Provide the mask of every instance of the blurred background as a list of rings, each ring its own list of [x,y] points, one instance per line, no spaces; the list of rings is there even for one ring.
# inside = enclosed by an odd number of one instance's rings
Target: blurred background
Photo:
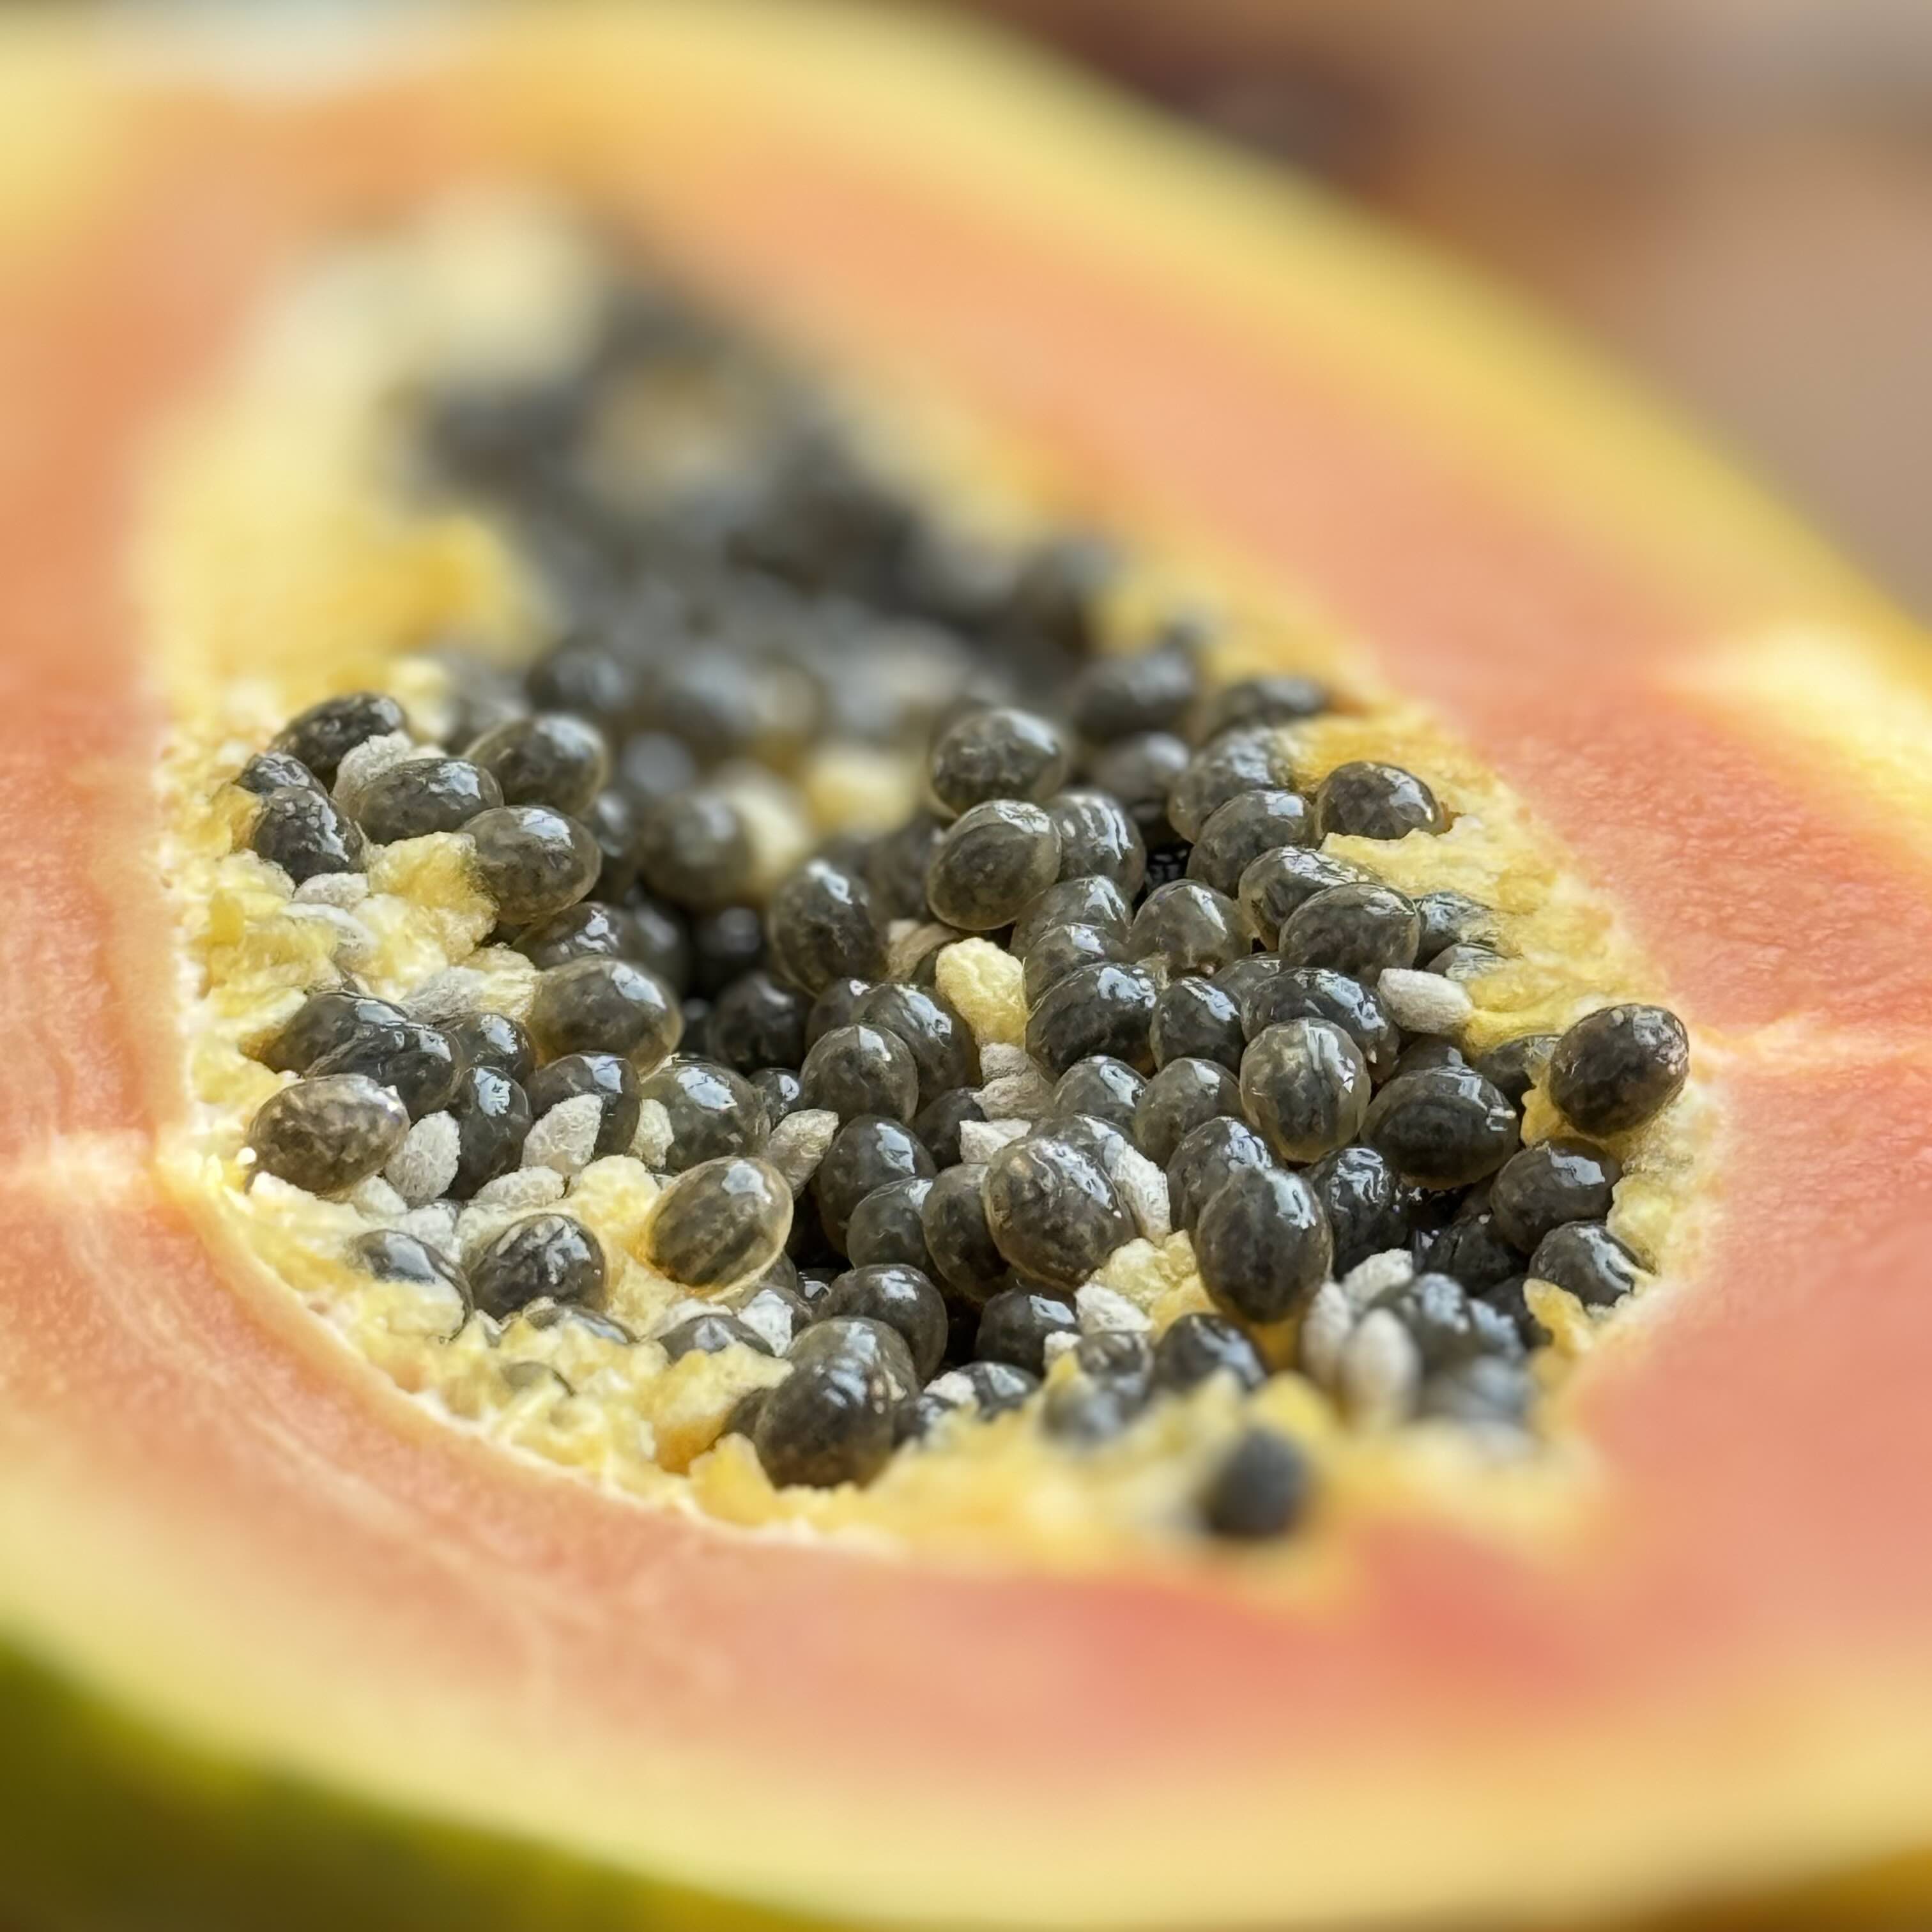
[[[1173,111],[1309,170],[1522,288],[1687,406],[1922,615],[1932,615],[1932,0],[984,0],[998,15]]]

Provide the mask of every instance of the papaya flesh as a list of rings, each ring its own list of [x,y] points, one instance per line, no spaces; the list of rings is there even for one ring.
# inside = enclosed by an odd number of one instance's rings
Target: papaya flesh
[[[5,473],[4,954],[14,1102],[1,1119],[0,1529],[0,1902],[22,1924],[281,1922],[1279,1924],[1606,1916],[1875,1870],[1841,1898],[1894,1911],[1932,1828],[1932,1555],[1912,1532],[1932,1430],[1916,1372],[1932,1330],[1918,1273],[1928,1202],[1926,673],[1912,631],[1774,510],[1487,300],[1342,218],[960,31],[842,13],[735,6],[491,26],[391,46],[305,92],[270,87],[194,47],[18,33],[0,182],[8,283],[0,371],[18,454]],[[1562,1404],[1588,1494],[1544,1534],[1502,1538],[1426,1510],[1337,1517],[1303,1568],[1258,1587],[1220,1568],[948,1562],[803,1537],[749,1534],[612,1494],[439,1423],[327,1335],[163,1159],[187,1112],[173,917],[156,883],[155,764],[184,646],[130,585],[133,480],[185,398],[215,379],[271,279],[322,242],[460,183],[509,176],[595,195],[706,284],[843,356],[939,385],[1034,457],[1072,503],[1172,531],[1243,578],[1318,600],[1378,674],[1434,709],[1558,837],[1616,907],[1694,1030],[1713,1131],[1698,1166],[1696,1236],[1667,1286],[1576,1366]]]

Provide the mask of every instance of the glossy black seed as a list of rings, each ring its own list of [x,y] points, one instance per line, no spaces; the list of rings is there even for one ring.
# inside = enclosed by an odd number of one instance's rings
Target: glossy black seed
[[[1613,1187],[1622,1174],[1621,1165],[1614,1156],[1587,1142],[1557,1137],[1522,1148],[1504,1164],[1491,1184],[1489,1199],[1499,1228],[1510,1241],[1527,1254],[1556,1228],[1573,1222],[1604,1220],[1610,1208]]]
[[[1142,1153],[1165,1169],[1184,1138],[1210,1118],[1240,1117],[1244,1111],[1242,1088],[1232,1072],[1216,1061],[1185,1057],[1171,1060],[1150,1079],[1136,1108],[1132,1129],[1132,1141]]]
[[[592,956],[548,970],[539,975],[530,1008],[527,1026],[541,1057],[548,1059],[576,1053],[613,1052],[628,1057],[643,1070],[656,1066],[676,1048],[682,1034],[683,1014],[668,987],[646,970],[626,961]]]
[[[987,707],[968,712],[946,728],[934,743],[929,760],[929,783],[934,800],[947,815],[956,817],[993,800],[1042,801],[1064,784],[1071,766],[1071,749],[1064,734],[1051,722],[1034,713],[1010,707]]]
[[[826,860],[807,860],[778,885],[766,906],[766,928],[772,964],[780,974],[816,997],[840,978],[877,981],[886,976],[886,955],[884,935],[874,921],[870,892],[862,880]]]
[[[1196,1127],[1182,1138],[1166,1166],[1172,1225],[1192,1234],[1207,1200],[1236,1168],[1271,1166],[1274,1157],[1262,1138],[1245,1120],[1232,1117],[1216,1117]]]
[[[1228,1374],[1244,1392],[1258,1388],[1267,1376],[1266,1366],[1257,1348],[1244,1330],[1222,1316],[1194,1312],[1179,1316],[1162,1334],[1154,1348],[1154,1381],[1162,1390],[1176,1394],[1190,1393],[1218,1372]]]
[[[699,775],[696,761],[684,742],[671,734],[650,730],[635,733],[625,740],[616,760],[613,782],[640,810],[658,800],[692,786]]]
[[[1033,1372],[1006,1361],[976,1360],[964,1364],[962,1372],[973,1388],[979,1417],[985,1420],[1022,1406],[1040,1387],[1040,1378]]]
[[[943,1169],[931,1184],[921,1207],[922,1232],[934,1276],[955,1296],[974,1308],[982,1306],[1008,1280],[1008,1263],[991,1234],[983,1193],[985,1164],[962,1162]]]
[[[735,1316],[720,1310],[692,1316],[655,1338],[672,1363],[692,1352],[714,1355],[734,1346],[742,1346],[768,1357],[773,1352],[767,1340]]]
[[[1550,1097],[1574,1126],[1586,1135],[1604,1136],[1625,1132],[1649,1120],[1681,1090],[1688,1073],[1689,1042],[1683,1023],[1666,1008],[1628,1003],[1601,1009],[1576,1022],[1560,1039],[1548,1064],[1547,1085]]]
[[[520,1310],[520,1318],[536,1330],[567,1329],[625,1347],[634,1345],[637,1338],[625,1324],[604,1312],[568,1303],[560,1303],[540,1298]]]
[[[874,1317],[820,1313],[810,1327],[794,1337],[788,1358],[803,1368],[838,1359],[853,1360],[884,1375],[896,1400],[908,1397],[920,1387],[909,1344],[896,1328]],[[821,1311],[830,1297],[828,1292],[814,1306]]]
[[[1129,952],[1132,958],[1163,962],[1170,978],[1192,974],[1210,976],[1252,950],[1253,937],[1245,915],[1234,899],[1197,880],[1184,879],[1160,886],[1149,893],[1136,912],[1129,938]]]
[[[645,1261],[670,1280],[694,1289],[721,1291],[757,1279],[784,1249],[794,1214],[792,1196],[782,1176],[766,1162],[746,1155],[731,1155],[692,1166],[668,1184],[655,1201],[644,1238]]]
[[[1180,646],[1168,646],[1100,659],[1082,668],[1066,694],[1068,714],[1078,734],[1091,745],[1106,745],[1137,734],[1168,730],[1182,722],[1199,689],[1199,673],[1193,652]]]
[[[858,1264],[836,1279],[818,1308],[821,1318],[863,1317],[880,1322],[898,1332],[908,1346],[917,1378],[923,1382],[938,1371],[945,1352],[949,1325],[945,1301],[926,1274],[916,1267],[901,1263]]]
[[[1532,1254],[1526,1271],[1531,1278],[1550,1282],[1569,1291],[1586,1306],[1602,1306],[1612,1304],[1632,1290],[1641,1270],[1636,1257],[1627,1245],[1600,1222],[1574,1222],[1557,1228],[1545,1236]]]
[[[466,760],[448,757],[411,759],[381,773],[358,791],[355,814],[366,837],[380,844],[460,830],[481,812],[500,806],[505,801],[492,775]]]
[[[1000,1253],[1019,1274],[1050,1288],[1075,1289],[1088,1280],[1114,1250],[1135,1236],[1136,1227],[1097,1160],[1065,1139],[1028,1138],[1004,1148],[988,1165],[982,1188],[987,1226]]]
[[[542,1296],[557,1302],[598,1303],[604,1292],[606,1262],[600,1242],[581,1222],[564,1214],[546,1213],[525,1217],[514,1224],[491,1244],[472,1268],[471,1280],[476,1306],[487,1313],[503,1318]]]
[[[595,890],[606,898],[620,898],[633,890],[638,876],[640,813],[636,806],[622,792],[608,788],[598,794],[582,818],[598,847],[602,861]]]
[[[1520,1426],[1526,1418],[1536,1388],[1532,1376],[1522,1363],[1494,1354],[1485,1354],[1454,1364],[1429,1377],[1421,1389],[1418,1406],[1421,1415],[1470,1424],[1500,1423]]]
[[[584,818],[609,776],[609,753],[602,732],[581,718],[566,713],[549,712],[506,721],[488,730],[467,748],[466,758],[490,776],[501,790],[502,802],[512,805],[542,805],[579,819]]]
[[[1193,722],[1197,740],[1205,744],[1229,730],[1277,726],[1303,721],[1328,710],[1332,700],[1326,688],[1312,679],[1292,673],[1256,676],[1227,685],[1210,695]]]
[[[890,1460],[894,1443],[894,1414],[898,1402],[884,1373],[849,1356],[838,1356],[797,1368],[760,1403],[751,1432],[752,1444],[767,1478],[777,1486],[800,1485],[824,1487],[868,1482]]]
[[[1436,1067],[1454,1067],[1468,1064],[1460,1049],[1453,1042],[1443,1038],[1425,1036],[1411,1040],[1398,1056],[1390,1072],[1390,1078]]]
[[[797,1066],[806,1052],[806,1027],[812,1002],[802,991],[760,968],[742,975],[718,994],[712,1006],[708,1035],[712,1051],[726,1064],[748,1075],[766,1066]]]
[[[896,1035],[877,1027],[853,1023],[826,1031],[810,1048],[800,1070],[804,1104],[807,1108],[829,1109],[844,1119],[872,1114],[909,1123],[917,1108],[920,1071],[910,1050]]]
[[[1076,1061],[1061,1075],[1055,1087],[1050,1114],[1055,1118],[1084,1114],[1104,1121],[1131,1137],[1135,1112],[1147,1087],[1147,1078],[1125,1061],[1105,1055],[1092,1055]]]
[[[1279,956],[1270,953],[1255,953],[1236,960],[1220,970],[1209,982],[1216,991],[1226,994],[1234,1003],[1238,1012],[1244,1010],[1248,997],[1264,982],[1276,976],[1284,969]]]
[[[690,989],[707,998],[715,998],[745,974],[766,965],[767,949],[763,912],[752,905],[728,905],[699,913],[691,920],[688,931]]]
[[[544,806],[506,806],[481,813],[464,827],[475,848],[475,863],[479,880],[496,906],[500,923],[514,928],[530,926],[584,898],[595,882],[602,858],[591,832],[580,823]]]
[[[1023,984],[1024,996],[1030,1004],[1036,1004],[1050,988],[1078,968],[1120,962],[1125,958],[1125,944],[1116,935],[1095,926],[1069,925],[1052,928],[1039,936],[1026,956]]]
[[[933,990],[889,980],[871,988],[853,1009],[855,1022],[888,1031],[904,1042],[919,1070],[920,1105],[928,1106],[947,1091],[978,1084],[982,1074],[978,1048],[972,1030],[950,1001]]]
[[[1522,1344],[1513,1321],[1499,1310],[1469,1295],[1463,1285],[1444,1273],[1426,1272],[1382,1292],[1371,1305],[1394,1312],[1415,1342],[1425,1375],[1486,1354],[1515,1359],[1522,1354]]]
[[[988,1299],[980,1314],[974,1351],[980,1360],[1009,1363],[1037,1376],[1045,1374],[1046,1340],[1053,1334],[1076,1334],[1078,1326],[1072,1306],[1055,1296],[1019,1287],[1004,1288]]]
[[[370,739],[405,730],[407,722],[401,707],[394,699],[380,693],[363,692],[326,700],[298,714],[273,740],[269,750],[296,758],[323,786],[333,786],[343,758],[351,750]]]
[[[1010,949],[1023,960],[1046,932],[1065,925],[1092,926],[1125,940],[1132,920],[1126,897],[1112,880],[1094,874],[1058,880],[1030,902],[1014,922]]]
[[[356,1236],[349,1244],[347,1256],[350,1264],[377,1280],[408,1283],[422,1291],[430,1307],[424,1316],[424,1330],[440,1340],[451,1340],[460,1329],[473,1306],[469,1282],[460,1270],[440,1252],[416,1238],[398,1230],[376,1228]],[[393,1332],[398,1317],[390,1317]]]
[[[938,1272],[927,1247],[922,1212],[934,1182],[922,1177],[892,1182],[871,1191],[854,1210],[847,1228],[847,1256],[855,1268],[885,1264],[899,1264],[916,1269],[930,1278]]]
[[[1263,946],[1276,947],[1284,924],[1302,905],[1319,893],[1340,886],[1374,883],[1360,868],[1316,850],[1286,844],[1262,853],[1242,872],[1235,891],[1238,901]]]
[[[594,1151],[596,1156],[628,1153],[637,1132],[640,1109],[640,1079],[636,1068],[627,1058],[604,1052],[565,1055],[544,1065],[530,1076],[525,1086],[532,1114],[538,1119],[562,1101],[592,1094],[600,1101],[600,1124]]]
[[[300,760],[287,753],[269,751],[254,754],[244,765],[233,782],[242,790],[263,797],[284,788],[320,789],[315,776]]]
[[[625,910],[598,900],[586,899],[543,920],[516,936],[514,948],[542,970],[586,958],[632,958],[638,946],[631,914]]]
[[[1325,1020],[1340,1027],[1354,1041],[1374,1078],[1384,1078],[1391,1072],[1401,1047],[1400,1034],[1374,990],[1360,981],[1325,968],[1287,968],[1255,985],[1244,1000],[1242,1016],[1245,1030],[1251,1040],[1274,1025],[1303,1018]]]
[[[1370,1108],[1362,1137],[1384,1154],[1402,1178],[1427,1189],[1466,1186],[1492,1174],[1515,1151],[1520,1140],[1516,1112],[1500,1092],[1470,1068],[1442,1067],[1403,1076],[1385,1084]]]
[[[872,988],[874,982],[861,978],[840,977],[829,982],[808,1010],[805,1034],[808,1049],[834,1029],[854,1023],[858,1006]]]
[[[1469,1064],[1511,1104],[1520,1108],[1524,1096],[1542,1076],[1557,1044],[1556,1034],[1522,1034],[1515,1040],[1508,1040],[1485,1053],[1479,1053]]]
[[[1184,840],[1197,839],[1212,812],[1242,792],[1262,788],[1294,789],[1294,773],[1288,755],[1273,728],[1247,728],[1222,734],[1196,754],[1170,791],[1166,814],[1175,832]]]
[[[904,825],[874,841],[866,857],[865,874],[878,918],[886,922],[902,918],[922,920],[927,917],[925,878],[934,850],[944,834],[944,824],[932,814],[922,811],[914,814]]]
[[[534,1118],[532,1106],[522,1086],[494,1067],[473,1064],[465,1064],[446,1107],[458,1127],[458,1166],[446,1191],[452,1198],[467,1200],[483,1185],[518,1168]]]
[[[935,850],[927,874],[927,898],[934,917],[963,932],[985,932],[1012,922],[1033,899],[1059,877],[1060,839],[1049,815],[1039,806],[1012,800],[996,799],[973,806],[952,824]]]
[[[760,1096],[772,1128],[802,1105],[802,1084],[796,1070],[788,1066],[761,1067],[747,1076]]]
[[[1281,1022],[1264,1029],[1248,1047],[1241,1062],[1238,1094],[1246,1116],[1280,1160],[1299,1166],[1319,1160],[1352,1141],[1360,1131],[1370,1103],[1371,1081],[1366,1063],[1350,1034],[1330,1021],[1303,1017]]]
[[[1427,1270],[1452,1276],[1472,1294],[1480,1294],[1523,1270],[1526,1252],[1515,1246],[1502,1232],[1490,1205],[1487,1190],[1472,1191],[1448,1224],[1430,1233],[1419,1233],[1414,1242],[1418,1264]]]
[[[1061,842],[1058,874],[1061,880],[1098,876],[1110,879],[1130,898],[1138,890],[1145,876],[1147,854],[1143,838],[1121,802],[1100,790],[1078,788],[1060,792],[1047,801],[1046,809]]]
[[[924,1441],[946,1418],[961,1413],[964,1405],[928,1390],[898,1406],[894,1414],[894,1441],[896,1446]]]
[[[1306,1515],[1313,1488],[1313,1475],[1305,1454],[1290,1440],[1272,1430],[1256,1428],[1246,1431],[1220,1462],[1200,1494],[1199,1505],[1204,1528],[1217,1538],[1242,1541],[1265,1540],[1290,1532]]]
[[[1078,1061],[1097,1054],[1119,1060],[1139,1070],[1152,1070],[1150,1030],[1157,994],[1152,976],[1140,967],[1108,964],[1077,968],[1049,989],[1030,1014],[1025,1034],[1025,1050],[1056,1080]]]
[[[1372,980],[1384,968],[1413,967],[1420,922],[1411,901],[1391,888],[1371,884],[1335,886],[1311,896],[1289,916],[1280,930],[1278,950],[1286,966],[1323,968],[1365,980]]]
[[[1412,1229],[1412,1196],[1382,1156],[1371,1147],[1347,1146],[1339,1148],[1308,1168],[1304,1175],[1329,1222],[1333,1245],[1332,1270],[1342,1277],[1371,1256],[1408,1246]]]
[[[1460,983],[1476,979],[1507,964],[1505,956],[1487,946],[1458,944],[1444,948],[1432,956],[1423,956],[1424,969]]]
[[[1090,760],[1087,773],[1093,785],[1119,800],[1148,847],[1170,845],[1176,837],[1167,816],[1167,798],[1192,755],[1184,740],[1172,733],[1155,730],[1108,744]]]
[[[692,976],[692,936],[682,915],[635,889],[627,896],[622,908],[628,920],[628,940],[622,956],[651,970],[680,994],[688,988]],[[697,922],[704,926],[712,915]]]
[[[264,860],[278,866],[297,884],[317,876],[362,870],[366,851],[362,832],[327,795],[307,785],[278,788],[264,797],[249,836],[250,848]]]
[[[686,908],[704,910],[728,906],[743,900],[753,878],[754,854],[750,833],[738,804],[718,790],[700,785],[661,798],[645,808],[639,820],[635,848],[640,876],[652,891],[666,901]]]
[[[301,1080],[272,1095],[256,1111],[248,1139],[259,1171],[315,1194],[334,1193],[380,1172],[409,1131],[410,1116],[395,1094],[365,1076],[351,1072]]]
[[[1084,1336],[1072,1351],[1077,1374],[1091,1382],[1109,1385],[1143,1401],[1152,1392],[1154,1377],[1154,1346],[1145,1335],[1125,1330],[1103,1330]]]
[[[1429,960],[1446,947],[1458,944],[1493,945],[1499,932],[1496,915],[1489,908],[1460,891],[1444,889],[1418,895],[1413,901],[1422,924],[1418,956]]]
[[[362,1075],[394,1090],[414,1120],[443,1106],[454,1089],[461,1064],[451,1039],[440,1030],[406,1019],[401,1022],[361,1030],[340,1046],[314,1063],[310,1071],[316,1076]]]
[[[960,1128],[967,1121],[984,1121],[988,1117],[976,1089],[962,1087],[939,1094],[920,1112],[914,1123],[915,1134],[941,1168],[950,1167],[961,1160]]]
[[[536,1066],[535,1048],[523,1026],[506,1016],[488,1010],[460,1015],[446,1023],[442,1029],[450,1041],[460,1064],[492,1070],[520,1084],[526,1082]]]
[[[1514,1324],[1526,1350],[1547,1346],[1552,1339],[1550,1331],[1528,1307],[1526,1294],[1526,1276],[1519,1271],[1480,1291],[1480,1298],[1503,1314]]]
[[[1294,790],[1262,788],[1241,793],[1220,807],[1208,818],[1190,853],[1186,875],[1210,884],[1226,896],[1234,896],[1250,866],[1264,854],[1276,850],[1306,847],[1313,832],[1307,800]]]
[[[286,1025],[255,1057],[274,1072],[304,1073],[329,1053],[365,1032],[377,1028],[406,1024],[408,1018],[400,1008],[370,995],[331,990],[311,993]]]
[[[1276,1322],[1297,1312],[1328,1274],[1332,1258],[1332,1237],[1319,1202],[1303,1178],[1276,1168],[1240,1168],[1234,1170],[1207,1202],[1197,1220],[1193,1240],[1204,1286],[1218,1307],[1238,1318],[1260,1323]]]
[[[762,1098],[748,1079],[718,1062],[681,1057],[664,1064],[641,1079],[639,1089],[640,1102],[653,1102],[664,1108],[670,1138],[662,1163],[662,1171],[674,1174],[731,1154],[760,1154],[770,1139],[770,1123]]]
[[[844,1252],[849,1218],[862,1199],[875,1188],[896,1180],[933,1176],[936,1171],[931,1154],[910,1128],[897,1121],[874,1115],[847,1121],[838,1130],[813,1177],[813,1192],[827,1238],[837,1251]]]
[[[1179,980],[1162,992],[1156,1002],[1150,1031],[1150,1047],[1157,1067],[1183,1058],[1213,1060],[1232,1070],[1238,1069],[1246,1041],[1237,1000],[1215,983],[1195,976]]]
[[[1371,761],[1353,761],[1335,767],[1322,782],[1315,795],[1316,836],[1353,836],[1382,840],[1399,839],[1413,830],[1432,834],[1445,830],[1448,817],[1425,782],[1399,766]]]

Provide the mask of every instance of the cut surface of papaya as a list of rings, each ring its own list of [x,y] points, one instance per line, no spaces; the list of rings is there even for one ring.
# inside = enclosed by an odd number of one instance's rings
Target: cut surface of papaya
[[[1925,660],[1911,628],[1778,510],[1499,304],[1348,217],[963,28],[840,9],[730,4],[357,36],[302,88],[193,39],[16,28],[0,192],[7,598],[0,609],[0,986],[14,1076],[0,1125],[0,1906],[24,1923],[1288,1924],[1575,1922],[1786,1894],[1792,1912],[1902,1910],[1932,1827],[1932,1552],[1922,1536],[1932,1003]]]

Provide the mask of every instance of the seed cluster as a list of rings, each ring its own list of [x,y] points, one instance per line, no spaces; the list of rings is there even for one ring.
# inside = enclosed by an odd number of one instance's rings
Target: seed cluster
[[[436,485],[490,502],[574,621],[520,680],[452,652],[451,716],[434,736],[379,692],[334,698],[301,714],[242,770],[252,848],[297,883],[358,870],[398,841],[458,834],[508,945],[536,974],[526,1008],[425,1017],[344,982],[316,989],[259,1057],[292,1079],[256,1112],[248,1144],[257,1171],[316,1194],[344,1196],[381,1176],[411,1210],[496,1193],[526,1208],[466,1260],[415,1233],[371,1237],[350,1258],[368,1273],[435,1288],[446,1321],[578,1318],[676,1362],[742,1348],[787,1366],[731,1413],[773,1484],[867,1484],[899,1455],[942,1453],[958,1430],[1018,1407],[1068,1450],[1093,1454],[1215,1376],[1249,1396],[1287,1358],[1371,1424],[1420,1414],[1515,1428],[1529,1403],[1530,1279],[1605,1306],[1636,1285],[1638,1260],[1606,1224],[1621,1168],[1603,1139],[1643,1125],[1683,1086],[1689,1048],[1673,1015],[1627,1004],[1477,1055],[1456,1043],[1469,1004],[1457,981],[1500,956],[1500,922],[1460,892],[1406,896],[1321,842],[1435,837],[1451,818],[1424,774],[1378,761],[1302,770],[1292,728],[1330,709],[1329,693],[1298,675],[1214,682],[1210,639],[1177,618],[1122,655],[1106,655],[1108,553],[1071,534],[1016,555],[980,551],[859,463],[811,392],[760,350],[653,291],[625,290],[595,356],[552,390],[445,393],[424,404],[422,459]],[[556,1191],[517,1178],[630,1154],[662,1184],[635,1258],[713,1307],[639,1339],[603,1309],[614,1260]],[[760,776],[797,782],[829,747],[921,752],[920,802],[887,829],[837,833],[774,872]],[[700,475],[645,478],[620,499],[596,483],[596,428],[620,400],[712,392],[731,430]],[[1245,1423],[1203,1478],[1194,1520],[1216,1537],[1268,1538],[1301,1520],[1313,1490],[1309,1458],[1278,1430]],[[1213,1312],[1152,1324],[1094,1278],[1126,1244],[1185,1232]],[[988,1028],[948,966],[974,946],[1020,991],[1024,1040]],[[1540,1080],[1577,1136],[1523,1144],[1524,1102]]]

